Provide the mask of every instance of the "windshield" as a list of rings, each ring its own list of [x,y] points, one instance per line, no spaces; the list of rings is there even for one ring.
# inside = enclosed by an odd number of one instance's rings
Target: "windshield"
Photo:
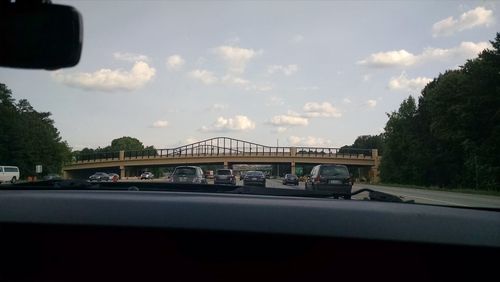
[[[191,168],[188,167],[184,168],[178,168],[174,171],[174,175],[184,175],[182,176],[196,175],[196,170],[195,168]]]
[[[83,48],[80,63],[74,67],[56,70],[29,70],[0,67],[0,187],[17,182],[32,182],[53,174],[65,179],[81,179],[92,183],[109,181],[174,184],[170,175],[199,175],[201,185],[245,185],[244,176],[263,176],[266,188],[311,191],[340,189],[346,200],[363,200],[368,194],[348,195],[365,188],[374,189],[423,204],[477,207],[500,207],[500,96],[499,92],[500,20],[497,4],[486,1],[260,1],[54,1],[58,4],[71,5],[82,14],[84,27]],[[107,173],[119,176],[106,178]],[[236,177],[215,177],[232,174]]]
[[[265,175],[261,172],[253,171],[255,172],[248,172],[244,175],[249,176],[263,176]]]
[[[321,173],[320,171],[321,176],[334,176],[345,177],[349,177],[349,173],[346,167],[336,166],[325,166],[321,168]]]

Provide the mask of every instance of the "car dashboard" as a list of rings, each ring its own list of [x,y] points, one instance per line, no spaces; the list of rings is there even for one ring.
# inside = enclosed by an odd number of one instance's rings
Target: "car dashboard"
[[[355,280],[373,279],[423,281],[439,281],[456,279],[485,280],[495,273],[496,259],[500,253],[500,217],[498,211],[384,202],[248,195],[183,192],[117,191],[47,191],[9,190],[0,192],[0,281],[72,281],[105,280],[236,281],[276,280],[283,281],[302,281],[346,279]]]

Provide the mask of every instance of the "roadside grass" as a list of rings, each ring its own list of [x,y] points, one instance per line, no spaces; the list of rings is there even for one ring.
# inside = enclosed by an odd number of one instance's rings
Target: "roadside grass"
[[[496,196],[500,196],[500,191],[488,190],[479,190],[467,188],[457,188],[453,189],[445,188],[441,188],[433,186],[428,187],[415,185],[400,184],[392,183],[384,183],[374,184],[364,183],[362,184],[374,185],[378,185],[391,187],[416,189],[437,191],[452,192],[471,194],[484,195]]]

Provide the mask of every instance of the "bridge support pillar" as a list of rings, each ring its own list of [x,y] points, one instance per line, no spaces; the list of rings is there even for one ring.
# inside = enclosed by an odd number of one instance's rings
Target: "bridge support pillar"
[[[378,150],[376,149],[372,149],[372,157],[374,160],[374,166],[372,166],[369,173],[370,175],[370,182],[374,184],[376,184],[380,182],[379,171],[380,159],[378,155]]]
[[[292,161],[291,164],[291,173],[292,175],[296,175],[296,166],[295,161]]]
[[[122,164],[120,167],[120,179],[124,179],[126,174],[125,173],[125,168]]]
[[[229,168],[229,165],[227,161],[224,161],[224,168],[227,169]]]

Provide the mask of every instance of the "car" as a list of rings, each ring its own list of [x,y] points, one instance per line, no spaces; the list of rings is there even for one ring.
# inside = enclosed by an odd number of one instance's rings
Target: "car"
[[[15,183],[19,180],[20,176],[19,168],[15,166],[0,166],[0,183],[10,181],[11,183]]]
[[[140,179],[143,180],[147,180],[152,179],[154,178],[154,174],[151,172],[144,172],[140,175]]]
[[[208,183],[201,168],[197,166],[180,166],[176,167],[170,178],[170,182],[173,183],[191,183],[206,184]]]
[[[58,174],[51,173],[46,175],[42,178],[45,180],[60,180],[63,178]]]
[[[214,184],[225,184],[236,185],[236,178],[232,170],[230,169],[218,169],[214,177]]]
[[[243,182],[244,182],[244,186],[260,186],[265,187],[266,185],[266,178],[263,172],[259,171],[248,171],[245,175]]]
[[[115,173],[109,173],[108,175],[111,177],[108,179],[114,182],[117,182],[120,178],[121,177],[117,174]]]
[[[324,191],[333,192],[336,196],[340,196],[346,199],[351,199],[352,185],[350,174],[346,166],[345,165],[327,164],[322,164],[314,167],[308,177],[305,184],[305,189],[315,191]]]
[[[298,177],[292,174],[286,174],[283,179],[282,184],[285,185],[290,184],[299,185],[299,181]]]
[[[110,178],[108,174],[103,172],[97,172],[95,173],[89,177],[89,181],[95,182],[96,181],[98,182],[109,181]]]

